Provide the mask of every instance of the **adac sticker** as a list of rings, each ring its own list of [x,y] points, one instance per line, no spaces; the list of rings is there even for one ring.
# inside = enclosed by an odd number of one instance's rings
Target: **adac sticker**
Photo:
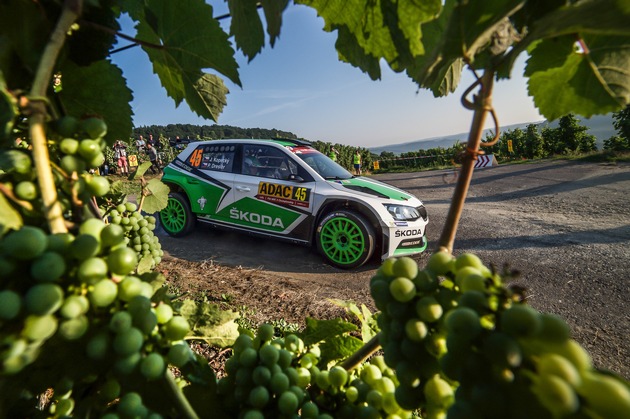
[[[260,181],[256,198],[262,200],[275,203],[286,204],[303,207],[308,207],[310,199],[311,189],[304,187],[263,182]]]

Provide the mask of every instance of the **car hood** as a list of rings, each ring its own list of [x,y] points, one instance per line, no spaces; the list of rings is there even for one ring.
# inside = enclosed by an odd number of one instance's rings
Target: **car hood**
[[[408,201],[414,199],[414,196],[404,191],[385,183],[364,177],[354,177],[354,178],[339,180],[329,180],[328,183],[337,190],[348,192],[358,192],[384,199],[400,201]]]

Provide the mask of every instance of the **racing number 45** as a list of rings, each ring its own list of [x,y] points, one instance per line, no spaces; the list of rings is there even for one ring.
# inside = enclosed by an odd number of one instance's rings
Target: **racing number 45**
[[[196,149],[191,155],[189,159],[190,164],[194,167],[198,167],[200,165],[202,158],[202,153],[203,153],[202,149]]]

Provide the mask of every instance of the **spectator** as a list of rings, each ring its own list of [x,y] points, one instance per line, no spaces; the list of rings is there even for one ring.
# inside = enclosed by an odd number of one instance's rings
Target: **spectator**
[[[157,174],[161,173],[161,168],[158,154],[156,148],[150,143],[152,142],[148,142],[147,145],[147,153],[151,162],[151,166],[150,169],[153,174]]]
[[[331,144],[330,150],[328,154],[329,157],[332,161],[337,162],[337,158],[338,152]]]
[[[149,134],[149,139],[147,141],[147,145],[149,145],[149,144],[155,148],[157,146],[156,141],[154,139],[152,134]]]
[[[117,164],[120,170],[122,175],[129,175],[129,167],[128,169],[126,146],[121,140],[117,140],[113,147],[114,151],[114,156],[117,162]]]
[[[146,143],[142,135],[139,135],[138,141],[137,139],[136,142],[136,146],[138,150],[138,152],[144,154],[145,152]]]
[[[357,148],[356,152],[353,158],[353,160],[355,172],[356,175],[361,175],[361,157],[359,149]]]

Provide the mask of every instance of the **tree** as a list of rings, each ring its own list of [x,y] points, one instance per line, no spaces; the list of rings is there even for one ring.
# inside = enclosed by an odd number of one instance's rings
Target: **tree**
[[[630,142],[630,105],[617,112],[613,112],[613,126],[617,131],[619,136],[626,139],[626,141]]]

